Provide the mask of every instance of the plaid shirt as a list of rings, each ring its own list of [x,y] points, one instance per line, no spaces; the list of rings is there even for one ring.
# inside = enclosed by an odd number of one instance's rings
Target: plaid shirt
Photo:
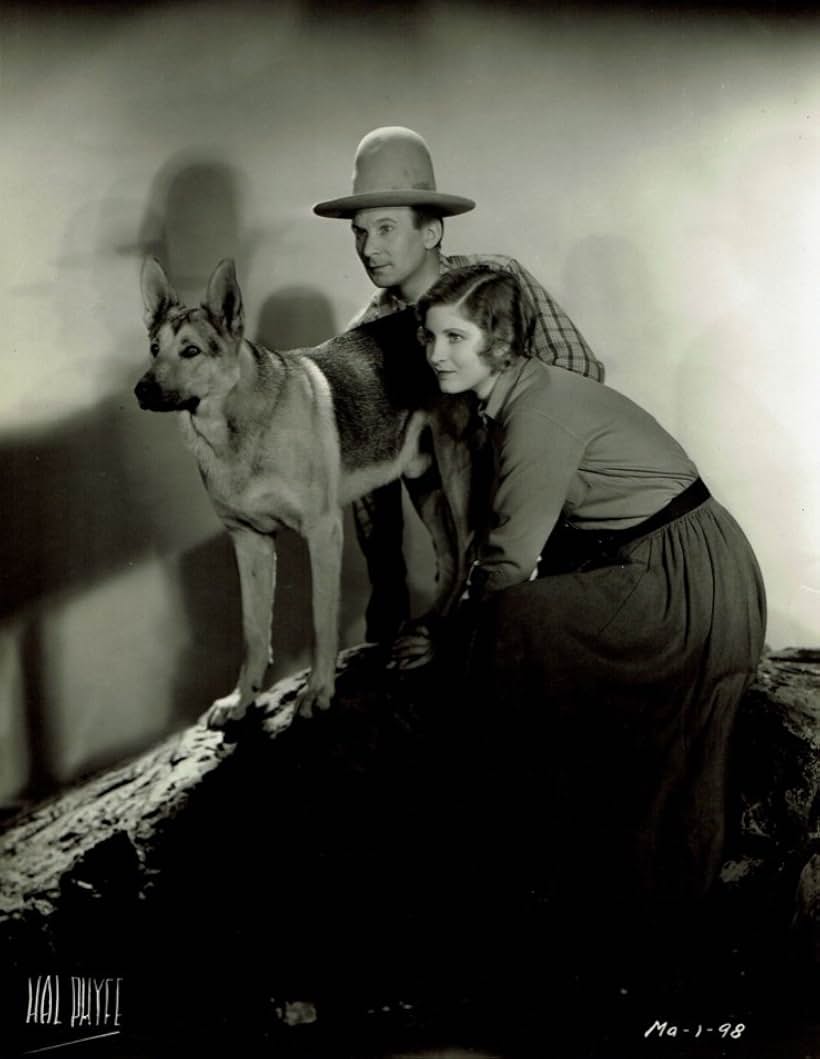
[[[483,265],[489,268],[508,272],[516,278],[535,310],[535,322],[528,353],[546,363],[577,372],[600,382],[604,382],[604,366],[595,356],[569,317],[530,273],[515,259],[502,255],[441,255],[441,274],[458,268],[475,265]],[[408,305],[385,288],[376,292],[368,304],[350,323],[348,329],[402,310]]]

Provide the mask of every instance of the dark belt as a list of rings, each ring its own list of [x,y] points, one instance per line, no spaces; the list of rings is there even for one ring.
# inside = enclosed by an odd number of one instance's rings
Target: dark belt
[[[538,567],[538,577],[616,564],[623,561],[619,553],[623,546],[645,536],[685,515],[709,499],[711,494],[702,480],[698,478],[656,513],[637,525],[621,530],[581,530],[564,521],[558,523],[546,543]]]

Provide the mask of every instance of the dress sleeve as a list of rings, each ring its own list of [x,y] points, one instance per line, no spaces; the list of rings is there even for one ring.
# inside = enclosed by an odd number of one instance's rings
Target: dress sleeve
[[[560,516],[584,449],[583,441],[543,414],[528,409],[512,414],[504,427],[493,423],[492,434],[497,463],[496,484],[489,529],[484,544],[479,548],[471,579],[471,595],[479,596],[526,581],[533,572],[542,548]]]
[[[535,312],[535,321],[528,351],[543,362],[571,370],[600,382],[604,381],[604,366],[596,357],[571,319],[533,276],[515,259],[507,257],[504,268],[515,276]]]

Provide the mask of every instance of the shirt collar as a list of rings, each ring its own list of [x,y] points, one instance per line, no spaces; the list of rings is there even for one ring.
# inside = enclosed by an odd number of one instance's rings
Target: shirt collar
[[[391,312],[397,312],[407,308],[407,303],[397,296],[390,289],[380,289],[373,297],[371,304],[374,308],[380,309],[385,309]]]
[[[533,366],[534,362],[532,358],[521,357],[518,361],[500,373],[487,400],[478,406],[482,416],[494,420],[498,418],[511,393],[519,382],[526,379],[534,370]]]
[[[389,288],[385,288],[378,291],[374,296],[373,302],[379,307],[386,307],[394,311],[400,311],[409,307],[411,303],[406,302]],[[439,254],[440,275],[450,271],[455,267],[453,262],[443,254]]]

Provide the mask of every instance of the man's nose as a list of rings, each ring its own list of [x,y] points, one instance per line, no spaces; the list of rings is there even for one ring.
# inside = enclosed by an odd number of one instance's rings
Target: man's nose
[[[376,237],[372,234],[368,234],[365,238],[362,253],[365,258],[369,259],[378,252],[380,248]]]

